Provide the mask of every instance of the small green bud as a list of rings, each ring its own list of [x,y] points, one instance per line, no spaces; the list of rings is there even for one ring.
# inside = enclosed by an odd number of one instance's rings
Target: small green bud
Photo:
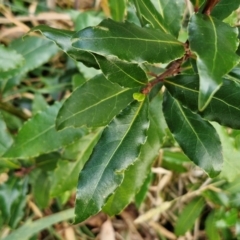
[[[145,97],[145,94],[141,93],[134,93],[133,96],[134,99],[140,102],[144,101]]]

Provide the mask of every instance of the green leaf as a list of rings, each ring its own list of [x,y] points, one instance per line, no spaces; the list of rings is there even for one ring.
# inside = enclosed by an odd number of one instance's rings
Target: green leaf
[[[11,48],[15,50],[25,58],[25,61],[18,74],[24,74],[40,66],[46,62],[58,52],[58,48],[56,47],[54,43],[46,39],[30,36],[32,37],[27,37],[23,39],[21,38],[20,38],[15,41],[11,43]]]
[[[220,20],[222,20],[228,17],[233,11],[238,9],[240,4],[240,0],[228,1],[230,0],[220,0],[218,4],[214,7],[211,13],[212,16]]]
[[[50,199],[50,190],[51,182],[48,175],[45,171],[40,171],[32,185],[32,192],[35,202],[39,208],[43,209],[47,207],[49,207],[48,206]]]
[[[79,61],[83,62],[86,66],[98,68],[98,66],[94,58],[90,53],[83,51],[77,51],[72,47],[71,42],[72,35],[76,33],[77,32],[65,30],[60,29],[52,28],[46,25],[40,25],[35,27],[30,31],[39,31],[47,38],[52,41],[61,49],[71,57],[77,61]]]
[[[145,198],[146,200],[147,194],[148,192],[154,177],[153,173],[150,171],[147,176],[140,189],[137,193],[134,198],[134,202],[136,206],[139,209],[140,208],[142,203],[144,203]]]
[[[214,124],[214,126],[217,131],[222,143],[223,153],[224,160],[222,170],[220,177],[227,179],[230,182],[236,179],[240,176],[240,163],[239,158],[240,160],[240,154],[238,148],[237,150],[234,143],[234,139],[230,138],[231,137],[227,134],[227,130],[217,124]]]
[[[168,28],[166,25],[165,21],[163,20],[163,16],[159,13],[153,4],[150,0],[133,0],[134,3],[138,13],[139,18],[143,20],[142,21],[147,23],[151,25],[154,28],[159,29],[166,33],[168,33]],[[144,25],[146,25],[145,23]],[[158,2],[159,4],[159,1]]]
[[[159,94],[150,104],[150,113],[149,117],[150,121],[150,124],[147,135],[148,135],[147,139],[145,143],[142,147],[139,157],[135,163],[128,168],[125,172],[123,181],[116,191],[108,200],[106,204],[103,209],[103,211],[112,216],[118,214],[132,201],[133,201],[135,196],[140,189],[149,174],[152,163],[157,158],[161,143],[163,138],[164,126],[160,120],[162,117],[163,119],[161,108],[162,99]]]
[[[163,157],[162,167],[171,171],[176,171],[174,172],[180,173],[187,172],[186,164],[190,162],[186,155],[185,155],[181,152],[176,152],[164,150]]]
[[[214,212],[213,212],[209,214],[205,222],[205,226],[206,234],[209,240],[221,240],[220,236],[217,230],[216,224],[216,220],[214,216]]]
[[[111,14],[113,20],[118,21],[120,22],[124,20],[126,4],[126,0],[108,0],[108,2]]]
[[[114,22],[111,18],[103,21],[97,26],[93,27],[89,27],[75,34],[72,39],[73,45],[76,49],[88,51],[105,56],[115,56],[125,61],[140,63],[144,62],[157,63],[165,63],[180,57],[184,55],[184,48],[183,44],[179,42],[172,36],[156,29],[152,29],[142,28],[134,24],[128,22],[122,23]]]
[[[3,119],[1,112],[0,113],[0,156],[12,145],[13,141],[13,140],[9,132],[8,133],[7,127],[4,120]]]
[[[3,157],[8,158],[28,158],[35,157],[41,154],[50,152],[58,149],[64,146],[69,144],[75,140],[81,137],[85,132],[81,129],[76,129],[70,128],[63,131],[57,132],[55,128],[55,119],[61,105],[60,103],[56,103],[56,104],[46,109],[46,110],[35,115],[33,118],[26,122],[16,137],[14,144],[8,150]]]
[[[167,1],[165,0],[151,0],[152,3],[160,14],[163,24],[166,26],[167,32],[171,34],[177,38],[182,25],[183,15],[185,7],[186,4],[184,0]]]
[[[198,113],[204,118],[211,121],[215,121],[222,125],[237,129],[240,129],[240,123],[238,120],[240,117],[240,105],[238,100],[240,99],[240,83],[227,79],[223,79],[223,84],[217,92],[216,92],[208,106],[202,112]],[[165,80],[164,84],[173,97],[180,101],[183,105],[189,108],[194,112],[198,112],[199,79],[198,75],[190,76],[183,76],[177,76],[173,78]]]
[[[56,122],[57,128],[60,129],[73,126],[74,127],[79,127],[85,125],[89,127],[95,127],[104,126],[108,124],[113,118],[117,114],[123,109],[131,102],[133,101],[133,93],[138,91],[138,89],[133,89],[123,88],[116,84],[112,83],[106,79],[103,75],[99,75],[88,81],[75,90],[72,94],[65,102],[59,112]]]
[[[18,69],[23,64],[24,60],[23,56],[19,54],[14,50],[9,49],[2,45],[0,45],[0,57],[1,55],[0,62],[0,66],[1,80],[2,78],[2,73],[9,71],[16,69]]]
[[[57,167],[54,172],[53,177],[53,181],[51,187],[51,196],[58,196],[62,194],[66,191],[70,191],[76,187],[79,174],[89,157],[92,152],[93,148],[97,142],[103,129],[98,129],[98,130],[85,136],[78,141],[70,145],[65,149],[71,151],[71,157],[75,157],[74,161],[60,160],[58,163]],[[63,153],[63,158],[68,155]]]
[[[75,212],[76,214],[76,222],[80,222],[97,213],[101,210],[108,198],[122,182],[124,178],[124,173],[127,168],[136,161],[139,155],[141,147],[146,139],[147,130],[149,126],[148,115],[148,102],[147,99],[143,102],[137,102],[135,101],[120,113],[105,129],[89,160],[84,167],[79,178],[77,191]]]
[[[105,57],[98,55],[95,54],[94,56],[102,71],[106,78],[110,81],[114,83],[118,83],[120,86],[129,88],[140,87],[147,83],[148,80],[146,74],[143,70],[138,64],[121,61],[119,59],[110,57]]]
[[[61,157],[61,154],[58,152],[52,152],[50,153],[41,155],[35,159],[35,167],[36,165],[37,169],[40,169],[46,172],[50,172],[52,171],[56,168],[57,164]]]
[[[177,220],[175,227],[175,233],[177,236],[181,236],[185,234],[186,232],[192,228],[196,220],[200,215],[205,205],[204,199],[200,197],[191,201],[182,211],[180,215]]]
[[[166,121],[172,133],[184,152],[194,163],[200,167],[209,174],[210,177],[215,177],[220,173],[223,161],[221,145],[219,138],[216,131],[211,124],[204,120],[198,115],[193,113],[188,109],[181,106],[179,102],[175,99],[171,97],[170,93],[166,93],[165,98],[163,104],[163,109]]]
[[[33,114],[37,114],[35,113],[42,111],[46,109],[48,105],[45,99],[42,95],[43,94],[35,93],[32,105],[32,110]]]
[[[72,209],[68,209],[51,215],[34,221],[29,220],[26,222],[20,227],[11,233],[6,237],[2,240],[11,240],[15,239],[22,240],[27,240],[34,235],[56,223],[70,219],[74,217],[74,210]]]
[[[28,185],[27,182],[28,182],[26,178],[24,179],[20,179],[13,176],[11,176],[7,182],[0,184],[0,210],[2,214],[5,224],[9,225],[10,227],[15,228],[24,215],[23,209],[24,209],[26,202],[26,197]]]
[[[231,70],[239,61],[239,57],[235,53],[237,49],[238,45],[238,41],[237,37],[238,33],[237,28],[233,28],[226,24],[210,16],[203,15],[199,14],[194,14],[191,18],[189,25],[189,37],[190,47],[193,52],[197,54],[197,63],[198,71],[200,78],[199,110],[201,111],[204,110],[211,100],[213,96],[222,84],[222,76]]]

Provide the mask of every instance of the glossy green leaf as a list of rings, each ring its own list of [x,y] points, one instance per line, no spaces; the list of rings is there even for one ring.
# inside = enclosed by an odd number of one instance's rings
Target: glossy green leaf
[[[222,125],[230,127],[236,129],[240,129],[240,124],[239,120],[240,116],[240,104],[238,100],[240,99],[240,83],[227,79],[223,79],[223,84],[221,87],[212,98],[212,99],[208,106],[202,112],[198,113],[204,118],[211,121],[215,121]],[[165,80],[164,84],[173,97],[177,99],[185,106],[189,108],[194,112],[198,112],[199,79],[198,75],[190,76],[186,76],[179,76],[169,79]]]
[[[165,63],[180,57],[184,54],[184,46],[173,37],[157,29],[143,28],[129,22],[121,23],[116,22],[110,19],[102,21],[98,26],[93,27],[89,27],[80,31],[74,35],[72,41],[73,45],[76,49],[88,51],[105,56],[115,56],[123,60],[140,63],[144,62],[157,63]]]
[[[11,43],[11,48],[15,50],[24,57],[25,61],[18,74],[25,74],[25,73],[34,69],[40,66],[46,62],[58,52],[58,48],[56,47],[54,43],[46,39],[30,36],[32,37],[25,37],[24,39],[20,38],[15,41]]]
[[[177,220],[175,227],[175,233],[177,236],[181,236],[185,234],[186,232],[192,228],[196,220],[200,215],[205,205],[204,199],[200,197],[193,200],[189,203],[187,205],[182,211],[180,215]]]
[[[10,134],[7,129],[7,127],[5,121],[3,119],[1,112],[0,113],[0,156],[12,145],[13,141],[13,140]]]
[[[166,26],[167,32],[171,34],[177,38],[182,25],[183,15],[186,3],[184,0],[167,1],[165,0],[151,0],[157,11],[160,13],[163,24]]]
[[[212,16],[219,19],[220,20],[222,20],[228,17],[233,11],[238,9],[240,5],[240,0],[228,1],[230,0],[220,0],[218,4],[214,7],[211,13]]]
[[[76,222],[80,222],[97,213],[101,210],[108,198],[117,188],[122,182],[124,178],[124,173],[127,168],[136,161],[140,153],[140,150],[146,139],[147,130],[149,126],[148,115],[148,103],[147,99],[143,102],[137,102],[135,101],[120,113],[105,129],[89,160],[84,167],[80,174],[77,191],[75,212],[76,214]]]
[[[72,47],[71,42],[72,35],[76,33],[73,31],[64,30],[60,29],[52,28],[46,25],[40,25],[35,27],[30,31],[39,31],[47,38],[52,41],[61,49],[65,52],[71,57],[77,61],[79,61],[83,62],[86,66],[98,68],[98,66],[94,58],[90,53],[83,51],[77,51]]]
[[[31,29],[31,32],[36,31],[37,31],[41,32],[44,36],[50,40],[51,40],[61,49],[65,52],[67,52],[72,49],[71,44],[71,39],[72,35],[76,32],[67,30],[52,28],[46,25],[40,25]]]
[[[209,240],[221,240],[221,238],[218,232],[216,225],[216,220],[214,216],[214,212],[213,212],[209,214],[205,222],[205,226],[206,234]]]
[[[0,184],[0,210],[4,220],[4,223],[8,225],[13,228],[15,228],[24,215],[24,211],[23,210],[26,204],[26,197],[28,184],[26,183],[28,182],[26,178],[24,179],[20,179],[13,176],[11,176],[7,182]]]
[[[138,13],[140,19],[145,22],[149,24],[154,28],[159,29],[166,33],[168,33],[168,26],[167,28],[165,21],[164,23],[163,17],[157,10],[150,0],[133,0],[134,3]],[[159,4],[159,1],[158,2]]]
[[[154,28],[159,29],[164,32],[167,33],[171,34],[176,37],[178,37],[178,35],[181,25],[181,23],[183,12],[185,2],[181,0],[174,1],[156,0],[158,1],[144,0],[134,0],[134,3],[137,9],[139,17],[145,20],[143,21],[149,24]]]
[[[216,131],[211,124],[204,120],[198,115],[192,112],[188,109],[181,106],[179,102],[175,99],[168,93],[166,93],[163,105],[163,109],[166,121],[168,125],[170,130],[179,144],[183,151],[194,163],[200,167],[209,174],[210,177],[215,177],[220,173],[222,166],[223,161],[221,143]]]
[[[240,153],[238,149],[237,150],[234,143],[234,139],[230,138],[230,137],[227,133],[226,129],[225,129],[217,124],[214,123],[214,126],[217,131],[222,143],[224,160],[221,174],[220,176],[225,179],[226,179],[231,182],[232,181],[236,179],[240,176],[240,160],[239,162],[240,157]]]
[[[67,209],[69,210],[65,210],[58,213],[52,214],[50,215],[34,221],[29,220],[26,222],[20,227],[11,233],[6,237],[2,240],[11,240],[15,239],[22,240],[27,240],[35,234],[51,226],[52,225],[62,221],[65,221],[74,217],[74,209]]]
[[[0,59],[0,74],[1,74],[10,70],[12,70],[18,68],[24,63],[24,59],[22,55],[18,54],[15,50],[11,50],[10,48],[6,48],[4,45],[0,45],[0,54],[1,58]],[[0,76],[1,79],[3,77],[1,76]]]
[[[189,37],[190,47],[193,52],[197,54],[197,63],[198,71],[200,78],[199,110],[204,110],[211,100],[213,96],[222,84],[222,76],[231,70],[239,61],[239,57],[235,53],[237,49],[238,45],[238,41],[237,37],[238,33],[237,28],[233,28],[217,19],[213,18],[214,17],[198,14],[194,14],[191,18],[189,25]]]
[[[95,127],[104,126],[108,124],[113,118],[117,114],[131,102],[133,101],[133,93],[138,91],[138,89],[133,89],[123,88],[116,84],[112,83],[106,79],[103,75],[99,75],[88,81],[75,90],[72,94],[65,102],[59,112],[56,122],[57,128],[60,129],[73,126],[78,127],[85,125],[89,127]]]
[[[102,130],[100,129],[83,137],[78,141],[68,146],[67,150],[71,152],[71,158],[73,157],[76,159],[66,160],[60,160],[55,170],[53,175],[53,179],[51,187],[51,196],[58,196],[62,194],[66,191],[70,191],[76,188],[79,174],[89,157],[92,152],[93,148],[97,142],[100,136]],[[68,155],[63,153],[63,158]]]
[[[16,137],[14,144],[10,148],[4,155],[3,157],[8,158],[29,158],[37,156],[41,154],[50,152],[58,149],[64,146],[69,144],[75,140],[81,137],[85,132],[81,129],[77,129],[69,128],[63,131],[57,132],[55,128],[55,119],[58,112],[61,106],[60,102],[56,104],[46,109],[46,110],[35,115],[33,118],[26,122]]]
[[[111,16],[113,20],[118,21],[120,22],[124,20],[126,4],[126,0],[108,0],[108,2],[110,10]]]
[[[162,100],[160,94],[150,103],[150,115],[149,113],[150,124],[147,135],[148,135],[147,139],[145,143],[142,147],[139,157],[135,163],[128,168],[125,172],[123,181],[114,193],[108,200],[106,204],[103,209],[103,211],[112,216],[118,214],[132,201],[133,201],[136,194],[140,189],[148,175],[150,171],[151,166],[153,162],[157,157],[163,137],[164,129],[165,125],[159,119],[163,118],[163,114],[161,110],[161,106]]]
[[[140,87],[147,83],[148,80],[146,74],[141,67],[137,64],[125,62],[118,59],[117,58],[105,57],[98,55],[94,55],[94,56],[102,71],[106,78],[110,81],[114,83],[118,83],[120,86],[129,88]]]

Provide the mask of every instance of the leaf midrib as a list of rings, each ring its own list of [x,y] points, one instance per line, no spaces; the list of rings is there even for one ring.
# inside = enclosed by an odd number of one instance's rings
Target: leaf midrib
[[[209,18],[212,24],[214,36],[214,53],[213,62],[212,71],[214,74],[215,70],[215,65],[217,57],[217,51],[218,53],[217,48],[217,46],[218,40],[216,28],[214,24],[213,20],[211,16],[209,16]]]
[[[192,88],[188,88],[182,85],[177,84],[166,80],[164,81],[172,85],[177,86],[180,88],[184,89],[188,91],[193,92],[197,94],[199,93],[199,91],[191,89]],[[240,111],[240,108],[238,108],[232,105],[227,103],[227,102],[224,101],[219,98],[218,98],[215,96],[214,95],[212,99],[215,99],[217,101],[222,102],[229,107],[233,108],[239,111]]]
[[[110,100],[108,99],[114,98],[121,94],[130,90],[131,89],[127,88],[121,91],[116,94],[110,96],[99,101],[98,101],[94,104],[81,110],[82,111],[79,111],[73,114],[67,118],[63,119],[65,120],[61,122],[57,125],[59,126],[63,124],[70,119],[79,114],[81,114],[81,113],[90,109],[97,106],[98,105],[104,102]]]
[[[134,119],[133,117],[132,121],[123,137],[119,143],[115,150],[109,159],[109,161],[108,161],[106,166],[103,170],[101,176],[100,175],[99,180],[96,184],[96,186],[92,194],[91,195],[91,199],[90,197],[87,205],[84,210],[82,214],[83,214],[83,216],[86,211],[90,203],[90,201],[94,195],[96,191],[98,188],[98,186],[101,181],[103,175],[108,166],[112,159],[115,154],[119,148],[126,136],[129,132],[138,115],[138,114],[142,108],[144,103],[144,100],[139,107],[136,113],[135,114]]]
[[[136,38],[116,37],[98,37],[90,38],[84,37],[80,37],[78,38],[73,38],[72,41],[73,44],[77,42],[80,42],[85,40],[88,41],[93,40],[91,41],[99,40],[108,39],[112,39],[117,40],[115,39],[124,40],[141,41],[149,42],[160,43],[171,44],[178,45],[182,46],[182,43],[177,41],[160,40],[158,39],[155,40],[151,39]]]
[[[146,83],[141,82],[134,78],[122,69],[121,67],[114,63],[115,62],[108,59],[106,60],[108,60],[117,68],[131,79],[135,82],[139,83],[139,84],[143,85]]]
[[[182,109],[182,108],[177,100],[174,99],[175,104],[177,105],[184,118],[188,124],[190,128],[191,128],[193,132],[196,136],[197,139],[201,144],[205,150],[205,151],[208,155],[209,157],[210,155],[207,150],[207,149],[200,138],[199,139],[198,134],[194,129],[192,125],[189,121],[186,115]]]
[[[146,9],[148,13],[149,14],[150,14],[155,21],[166,34],[167,32],[167,31],[164,27],[152,13],[153,12],[149,11],[148,7],[145,5],[144,1],[141,0],[142,3]],[[150,21],[151,24],[151,20],[147,20]]]
[[[54,128],[55,125],[54,124],[47,129],[40,133],[34,137],[30,139],[22,144],[15,148],[15,151],[17,149],[21,149],[23,146],[36,139],[42,135],[49,131],[53,128]]]

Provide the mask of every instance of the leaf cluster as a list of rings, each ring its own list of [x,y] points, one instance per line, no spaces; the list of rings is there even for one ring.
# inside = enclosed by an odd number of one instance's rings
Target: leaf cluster
[[[238,151],[237,142],[233,139],[238,135],[240,111],[240,78],[238,48],[239,42],[238,27],[229,24],[232,14],[239,6],[240,1],[191,1],[194,12],[189,11],[189,16],[185,16],[185,1],[143,0],[109,1],[110,19],[104,19],[97,25],[88,24],[77,31],[62,30],[43,25],[35,26],[30,32],[40,32],[45,38],[26,36],[13,42],[8,47],[0,45],[0,53],[5,60],[0,60],[0,81],[1,92],[0,107],[3,111],[0,117],[0,156],[2,169],[20,169],[20,175],[27,169],[31,171],[29,179],[25,178],[19,182],[14,177],[1,187],[5,195],[0,196],[0,202],[6,202],[11,186],[19,190],[5,210],[1,208],[1,214],[9,226],[16,227],[19,221],[18,217],[10,218],[17,200],[19,213],[27,202],[22,197],[26,192],[27,181],[32,184],[34,198],[42,210],[49,205],[51,197],[57,197],[63,205],[77,184],[75,207],[75,222],[81,222],[103,210],[111,216],[118,214],[132,201],[142,204],[151,180],[151,168],[159,154],[159,150],[171,147],[181,148],[182,153],[176,157],[171,151],[167,153],[163,164],[172,171],[186,172],[183,162],[191,162],[202,169],[209,177],[234,181],[223,185],[227,192],[239,175]],[[227,199],[229,195],[205,189],[194,197],[182,212],[174,226],[176,236],[184,235],[193,225],[204,209],[206,200],[210,199],[217,205],[217,199]],[[238,225],[237,207],[228,199],[223,207],[207,216],[206,221],[206,231],[210,239],[220,239],[219,230],[223,234],[229,234],[223,229]],[[21,109],[27,106],[32,112],[32,116],[22,111],[13,105],[3,105],[4,100],[13,94],[13,87],[23,84],[16,92],[33,92],[34,98],[31,102],[22,100],[18,103]],[[58,52],[60,48],[68,66],[66,71],[46,68],[48,72],[46,77],[38,72]],[[22,83],[23,77],[32,75],[43,76],[39,82]],[[221,126],[231,128],[231,136]],[[237,198],[238,192],[230,192]],[[188,21],[185,29],[183,21]],[[53,76],[58,76],[54,79],[48,80]],[[232,208],[226,212],[227,207]]]

